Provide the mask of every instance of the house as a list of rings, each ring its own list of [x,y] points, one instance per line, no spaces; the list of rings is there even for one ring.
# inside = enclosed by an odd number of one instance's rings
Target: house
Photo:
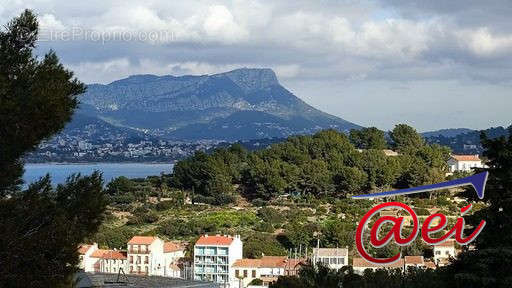
[[[451,155],[449,160],[447,162],[449,169],[450,172],[463,171],[467,172],[472,171],[472,168],[483,168],[484,166],[481,160],[478,155]]]
[[[84,270],[84,272],[93,272],[114,273],[118,273],[120,269],[126,272],[127,262],[127,257],[126,252],[115,250],[111,250],[99,249],[97,243],[91,244],[84,244],[80,246],[78,250],[79,256],[80,261],[79,268]]]
[[[97,243],[92,243],[94,244],[84,244],[80,245],[78,249],[79,257],[79,269],[83,269],[86,272],[94,272],[94,265],[97,260],[95,258],[91,258],[92,253],[96,250],[98,249],[98,247]]]
[[[443,266],[447,264],[448,264],[450,258],[452,258],[456,257],[457,253],[457,251],[455,247],[455,241],[452,239],[449,240],[444,242],[436,245],[433,247],[434,261],[436,265]]]
[[[255,279],[259,279],[263,281],[263,286],[268,286],[271,282],[277,281],[277,277],[285,275],[287,260],[287,256],[264,256],[260,259],[239,259],[232,265],[235,272],[235,276],[239,281],[239,288],[246,288]]]
[[[405,256],[404,259],[404,268],[406,272],[409,267],[425,268],[426,267],[425,262],[423,256]]]
[[[180,262],[185,256],[185,248],[180,244],[172,242],[164,242],[164,271],[163,276],[167,277],[180,278],[185,278],[185,274],[184,276],[182,266]]]
[[[243,244],[239,235],[231,236],[223,235],[225,236],[217,235],[216,236],[202,235],[197,241],[194,246],[194,279],[197,280],[221,283],[225,287],[239,287],[239,281],[235,276],[235,272],[232,266],[237,260],[242,259]]]
[[[287,259],[285,267],[285,276],[293,276],[298,275],[298,273],[301,267],[307,263],[307,259],[303,258],[300,258],[296,259],[292,258],[293,259]]]
[[[403,271],[404,267],[404,259],[401,259],[393,263],[384,265],[372,263],[363,258],[353,258],[353,267],[354,273],[361,275],[365,273],[363,272],[368,269],[375,271],[379,269],[399,269]]]
[[[348,248],[313,248],[312,258],[313,264],[322,263],[326,266],[332,269],[338,270],[344,266],[348,265]]]
[[[154,236],[133,236],[127,244],[128,273],[152,276],[181,277],[181,271],[177,271],[179,260],[184,257],[184,253],[185,249],[176,243],[166,242],[159,238]]]
[[[97,260],[95,264],[95,272],[108,273],[119,273],[121,270],[126,273],[127,261],[127,257],[126,252],[122,251],[114,250],[110,250],[98,249],[92,253],[91,257]]]

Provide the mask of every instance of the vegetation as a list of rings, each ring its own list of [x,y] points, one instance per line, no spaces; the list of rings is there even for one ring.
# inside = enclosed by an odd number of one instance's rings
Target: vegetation
[[[449,156],[449,149],[436,145],[427,145],[414,129],[401,123],[392,132],[393,146],[402,154],[396,157],[386,156],[382,150],[388,147],[383,132],[373,128],[364,129],[360,131],[352,131],[349,137],[333,130],[322,131],[312,136],[295,136],[282,143],[274,144],[268,149],[251,152],[245,151],[238,143],[227,149],[219,149],[210,154],[200,153],[177,163],[173,172],[170,185],[176,188],[191,191],[198,195],[193,199],[212,204],[226,204],[234,201],[237,192],[249,199],[262,199],[267,201],[283,195],[323,197],[342,197],[363,191],[386,189],[392,187],[407,187],[433,183],[443,179],[447,170],[446,161]],[[359,152],[354,145],[365,148]]]
[[[73,73],[63,68],[54,52],[47,53],[40,61],[33,54],[38,34],[38,22],[33,13],[27,10],[6,25],[4,31],[0,31],[0,136],[0,230],[3,234],[0,238],[0,287],[69,287],[72,283],[72,277],[79,261],[77,247],[89,236],[95,233],[103,219],[107,201],[103,189],[103,182],[101,174],[96,172],[89,176],[72,175],[65,184],[53,187],[48,176],[30,185],[28,189],[22,190],[23,157],[26,153],[35,149],[40,142],[59,132],[70,119],[77,104],[76,95],[83,93],[85,86],[73,77]]]

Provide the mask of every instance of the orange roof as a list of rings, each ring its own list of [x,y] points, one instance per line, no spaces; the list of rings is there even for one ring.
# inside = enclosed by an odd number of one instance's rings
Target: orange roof
[[[259,267],[266,267],[271,268],[284,267],[286,264],[286,256],[263,256],[261,259],[261,266]]]
[[[451,155],[452,158],[458,161],[480,161],[480,159],[478,155]]]
[[[405,264],[423,265],[424,264],[424,260],[423,256],[404,256]]]
[[[403,268],[404,264],[404,260],[402,259],[399,260],[391,264],[385,264],[387,265],[379,264],[375,264],[370,262],[365,259],[361,258],[353,258],[353,267],[370,268]]]
[[[164,245],[164,253],[169,253],[179,251],[184,249],[178,245],[172,242],[165,242]]]
[[[239,267],[252,268],[256,268],[260,267],[261,263],[261,259],[239,259],[234,262],[233,267]]]
[[[434,262],[430,261],[426,261],[425,264],[425,265],[427,268],[436,269],[436,266]]]
[[[128,244],[143,245],[148,245],[152,244],[156,237],[152,236],[134,236],[129,240]]]
[[[78,251],[79,254],[86,254],[86,253],[92,245],[84,244],[82,245],[80,245]]]
[[[233,239],[232,237],[228,236],[219,236],[221,235],[213,236],[203,235],[197,240],[196,245],[207,245],[224,246],[228,246],[232,243]]]
[[[306,259],[302,259],[298,258],[300,259],[289,259],[285,260],[287,261],[285,265],[287,267],[285,268],[294,269],[296,266],[307,263],[306,262]]]
[[[257,268],[261,267],[268,268],[272,268],[285,267],[286,265],[286,256],[265,256],[260,259],[239,259],[234,262],[233,267],[238,267]]]
[[[127,258],[126,256],[126,252],[123,252],[115,250],[110,250],[98,249],[91,254],[91,257],[95,258],[108,259],[118,259],[122,260]]]
[[[454,247],[455,243],[456,242],[452,239],[448,240],[439,244],[434,245],[434,246],[445,247]]]

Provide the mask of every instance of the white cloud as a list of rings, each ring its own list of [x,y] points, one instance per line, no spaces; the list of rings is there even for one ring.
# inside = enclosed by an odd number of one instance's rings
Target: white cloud
[[[475,30],[468,30],[462,31],[457,34],[459,42],[462,48],[466,48],[475,54],[479,56],[496,56],[509,51],[512,47],[512,34],[508,35],[493,35],[487,27],[482,27]]]

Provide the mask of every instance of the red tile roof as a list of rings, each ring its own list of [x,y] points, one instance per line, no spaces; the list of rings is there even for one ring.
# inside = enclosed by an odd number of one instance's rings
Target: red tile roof
[[[82,254],[86,254],[86,253],[92,245],[84,244],[80,245],[80,246],[78,250],[78,253],[84,255]]]
[[[218,236],[213,236],[203,235],[197,240],[196,245],[205,245],[224,246],[228,246],[233,242],[233,238],[229,236],[222,236],[216,235]]]
[[[259,267],[274,268],[283,267],[286,265],[286,261],[287,257],[285,256],[263,256],[261,259],[261,266]]]
[[[260,259],[239,259],[234,262],[233,267],[238,267],[257,268],[261,267],[268,268],[278,268],[285,267],[286,265],[286,260],[287,262],[286,256],[265,256]]]
[[[480,159],[478,155],[451,155],[452,158],[458,161],[480,161]]]
[[[233,267],[239,267],[252,268],[256,268],[260,267],[261,263],[261,259],[239,259],[234,262]]]
[[[404,256],[405,264],[422,265],[424,265],[424,260],[423,256]]]
[[[434,246],[445,247],[454,247],[455,243],[456,242],[452,239],[448,240],[439,244],[434,245]]]
[[[108,259],[118,259],[122,260],[127,258],[126,253],[126,252],[119,251],[115,250],[110,250],[98,249],[91,254],[91,257],[95,258]]]
[[[391,264],[384,265],[380,264],[375,264],[368,261],[362,258],[353,258],[353,267],[372,268],[403,268],[404,264],[404,260],[402,259]]]
[[[148,245],[152,244],[156,237],[152,236],[134,236],[129,240],[128,244],[143,245]]]
[[[165,242],[164,245],[164,253],[169,253],[178,251],[183,250],[185,250],[180,246],[172,242]]]
[[[305,259],[287,259],[287,261],[285,265],[287,269],[293,269],[297,266],[302,264],[306,264],[307,260]]]

